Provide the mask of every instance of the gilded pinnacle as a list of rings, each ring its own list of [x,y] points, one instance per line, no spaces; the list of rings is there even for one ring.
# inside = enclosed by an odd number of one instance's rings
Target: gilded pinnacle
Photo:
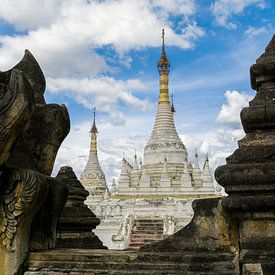
[[[166,56],[165,48],[164,37],[164,29],[162,29],[162,51],[160,59],[158,62],[158,69],[160,74],[164,72],[167,74],[169,73],[170,65],[170,63]]]
[[[98,133],[98,132],[95,121],[96,110],[94,106],[93,114],[94,114],[93,124],[92,127],[90,131],[90,133]]]
[[[170,63],[166,56],[165,50],[164,37],[164,28],[162,31],[162,53],[159,61],[158,62],[158,68],[160,76],[160,88],[159,103],[169,103],[169,99],[168,84],[169,81],[168,76],[170,67]]]

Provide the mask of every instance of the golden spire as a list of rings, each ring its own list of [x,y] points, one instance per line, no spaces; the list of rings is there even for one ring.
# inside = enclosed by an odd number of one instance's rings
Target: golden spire
[[[93,112],[94,116],[93,124],[90,131],[91,135],[91,137],[90,152],[98,153],[97,152],[97,134],[98,132],[95,121],[95,116],[96,112],[95,111],[95,107]]]
[[[163,28],[162,31],[162,51],[160,59],[157,64],[160,76],[160,88],[159,103],[169,103],[168,84],[168,76],[170,67],[170,63],[166,56],[164,40],[164,35],[165,33]]]
[[[163,28],[162,31],[162,53],[157,65],[158,65],[159,73],[165,72],[165,73],[169,74],[170,64],[170,63],[166,56],[165,47],[164,38],[165,32]]]
[[[98,133],[98,132],[95,121],[96,111],[96,110],[95,106],[93,111],[94,117],[93,122],[92,129],[91,127],[90,133]]]

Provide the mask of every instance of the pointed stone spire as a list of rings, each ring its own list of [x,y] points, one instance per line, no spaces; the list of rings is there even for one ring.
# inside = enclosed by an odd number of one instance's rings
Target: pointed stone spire
[[[111,194],[114,195],[116,195],[117,189],[115,178],[112,178],[112,179]]]
[[[173,114],[173,116],[175,112],[176,112],[173,101],[174,101],[173,97],[173,93],[171,96],[171,111]]]
[[[164,41],[164,29],[162,29],[162,51],[160,59],[157,64],[160,76],[160,86],[159,103],[165,103],[169,102],[168,85],[168,76],[170,68],[170,63],[166,56]]]
[[[208,155],[207,153],[203,169],[203,176],[202,180],[203,182],[203,187],[212,188],[214,190],[212,174],[211,173],[209,165],[209,160]]]
[[[183,173],[181,177],[181,186],[184,187],[191,187],[192,185],[192,183],[190,171],[187,163],[184,163],[184,169]]]
[[[158,173],[157,169],[158,164],[162,162],[166,154],[167,157],[167,164],[172,163],[177,164],[183,168],[183,163],[187,162],[187,153],[186,149],[179,136],[176,130],[174,123],[173,115],[169,101],[168,78],[170,63],[166,56],[165,50],[164,39],[164,29],[162,35],[162,52],[161,57],[158,63],[158,67],[160,80],[160,85],[159,100],[158,104],[156,117],[153,129],[149,140],[145,148],[144,153],[144,167],[148,169],[149,174]]]
[[[121,171],[118,183],[118,186],[119,190],[124,188],[129,188],[130,183],[130,179],[128,171],[128,166],[127,162],[125,158],[123,158],[122,163]]]
[[[193,185],[195,187],[201,187],[202,185],[201,171],[199,166],[198,157],[197,150],[195,153],[195,161],[193,165],[192,173]]]
[[[139,172],[137,157],[136,153],[135,151],[133,166],[133,168],[131,172],[131,181],[130,185],[133,187],[133,186],[137,186],[139,185],[140,175],[140,170]]]
[[[136,152],[135,153],[134,157],[133,170],[138,170],[138,164]]]
[[[98,132],[95,121],[95,108],[94,111],[94,115],[93,124],[90,131],[91,136],[90,151],[89,158],[85,168],[81,175],[80,180],[84,187],[90,192],[90,196],[93,192],[93,195],[98,195],[103,197],[106,189],[106,184],[105,175],[101,168],[101,167],[98,160],[97,147],[97,134]]]
[[[91,137],[90,152],[93,152],[97,154],[97,136],[98,132],[95,121],[95,107],[93,113],[94,115],[93,124],[90,131]]]

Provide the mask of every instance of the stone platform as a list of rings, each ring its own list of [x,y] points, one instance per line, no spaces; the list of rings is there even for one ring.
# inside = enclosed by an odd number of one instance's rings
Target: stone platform
[[[69,274],[73,275],[108,274],[140,274],[147,275],[166,274],[164,275],[181,274],[199,275],[208,274],[239,274],[238,261],[238,251],[231,235],[234,234],[230,217],[220,210],[220,199],[210,200],[199,200],[193,202],[194,212],[194,216],[191,222],[184,228],[175,234],[164,240],[148,245],[143,246],[140,250],[125,250],[121,251],[115,250],[81,249],[58,249],[41,252],[31,252],[27,264],[29,270],[24,275],[65,275]]]
[[[28,262],[29,266],[29,270],[25,272],[25,275],[75,275],[120,274],[142,274],[146,275],[163,274],[188,274],[192,275],[199,274],[237,274],[232,271],[232,255],[228,253],[212,253],[196,252],[196,256],[193,252],[179,253],[152,253],[148,252],[140,253],[130,250],[119,251],[115,250],[64,249],[57,249],[40,252],[30,253]]]

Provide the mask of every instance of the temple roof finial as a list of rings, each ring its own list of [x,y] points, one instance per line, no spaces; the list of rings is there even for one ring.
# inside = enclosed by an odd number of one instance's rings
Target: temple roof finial
[[[94,107],[93,113],[94,117],[92,128],[91,127],[90,133],[98,133],[98,132],[95,121],[96,112],[96,108]]]
[[[165,32],[163,28],[162,31],[162,43],[163,41],[162,46],[164,50],[164,38]]]
[[[168,75],[170,67],[170,63],[166,56],[165,49],[164,36],[165,32],[163,28],[162,31],[162,53],[159,61],[158,62],[158,67],[159,73],[163,72],[164,70]]]

